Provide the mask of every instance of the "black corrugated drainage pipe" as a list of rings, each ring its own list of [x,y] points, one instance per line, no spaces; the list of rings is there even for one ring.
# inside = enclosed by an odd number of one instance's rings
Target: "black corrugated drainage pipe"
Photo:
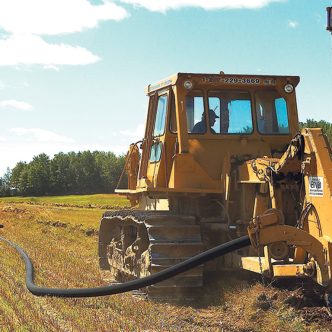
[[[23,259],[26,267],[26,285],[28,290],[33,294],[37,296],[47,296],[72,298],[85,297],[93,297],[110,295],[122,293],[149,286],[167,279],[205,263],[218,257],[250,245],[250,241],[248,236],[244,236],[220,245],[197,255],[164,270],[149,276],[120,284],[91,288],[70,288],[66,289],[56,288],[51,288],[36,286],[33,281],[34,277],[34,271],[33,266],[29,257],[23,249],[16,244],[0,236],[0,241],[4,241],[15,249]]]

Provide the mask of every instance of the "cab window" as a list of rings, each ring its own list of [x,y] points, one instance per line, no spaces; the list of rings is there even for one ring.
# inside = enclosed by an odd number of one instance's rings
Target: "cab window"
[[[210,91],[208,96],[209,112],[208,111],[209,117],[210,131],[215,134],[249,134],[253,132],[252,115],[251,98],[249,93],[245,91],[226,91],[218,90],[216,91]]]
[[[166,114],[167,110],[167,105],[168,99],[167,95],[162,95],[158,97],[157,109],[156,114],[155,123],[153,135],[154,137],[163,135],[165,131]]]
[[[161,157],[162,151],[162,143],[160,142],[155,142],[151,147],[150,155],[150,159],[148,160],[152,163],[156,163],[159,162]]]
[[[202,91],[193,91],[186,96],[186,107],[187,123],[188,133],[202,134],[206,132],[205,118],[204,105],[204,99]]]
[[[288,134],[289,130],[288,113],[286,100],[276,91],[260,91],[255,94],[256,102],[256,113],[258,129],[260,133],[265,134]]]

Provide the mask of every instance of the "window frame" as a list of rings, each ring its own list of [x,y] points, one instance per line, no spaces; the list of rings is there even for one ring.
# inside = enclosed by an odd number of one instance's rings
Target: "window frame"
[[[168,129],[171,134],[173,134],[177,135],[178,131],[177,124],[177,116],[176,112],[177,108],[175,96],[174,92],[171,88],[169,91],[170,98],[169,96],[170,103],[169,101],[169,118]],[[172,127],[173,122],[176,126],[176,130],[174,131]],[[174,117],[174,123],[173,121],[173,116]],[[172,108],[173,106],[174,104],[174,109]]]

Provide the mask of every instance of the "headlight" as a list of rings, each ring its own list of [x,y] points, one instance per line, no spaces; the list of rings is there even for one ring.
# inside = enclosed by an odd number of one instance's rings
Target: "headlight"
[[[185,89],[189,90],[192,89],[193,85],[194,84],[190,81],[188,80],[184,82],[184,85]]]
[[[284,91],[287,93],[292,93],[294,90],[294,86],[291,84],[289,83],[284,86]]]

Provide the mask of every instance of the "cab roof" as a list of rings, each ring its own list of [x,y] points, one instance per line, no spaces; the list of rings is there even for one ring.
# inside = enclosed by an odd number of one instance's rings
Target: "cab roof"
[[[190,80],[204,84],[214,83],[217,84],[223,84],[227,85],[231,84],[235,85],[240,84],[244,86],[246,85],[249,86],[254,84],[258,85],[267,86],[276,85],[277,82],[292,83],[296,87],[300,80],[299,76],[271,75],[231,74],[225,74],[223,71],[218,74],[204,73],[177,73],[157,82],[154,84],[150,84],[146,87],[145,92],[148,95],[154,92],[176,84],[180,80]]]

